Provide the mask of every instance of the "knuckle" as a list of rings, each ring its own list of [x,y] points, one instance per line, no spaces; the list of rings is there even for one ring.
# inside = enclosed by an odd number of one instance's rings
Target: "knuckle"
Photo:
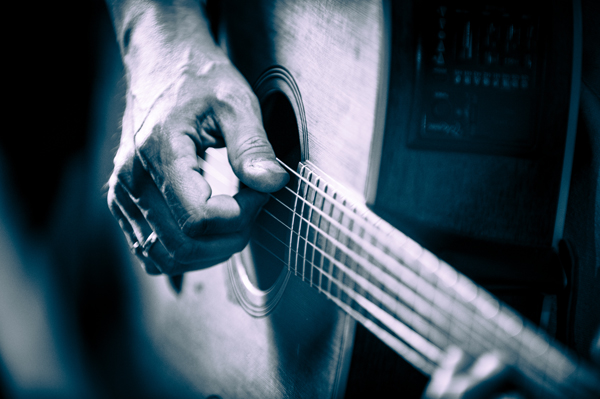
[[[164,133],[162,127],[159,125],[155,125],[150,128],[147,128],[148,132],[141,131],[135,135],[134,140],[134,147],[136,152],[144,157],[150,157],[160,148],[161,142],[161,138]]]
[[[259,108],[257,98],[247,85],[236,82],[231,83],[233,84],[225,85],[219,85],[215,90],[214,95],[216,108],[223,108],[232,112],[243,109],[249,109],[258,110]]]
[[[130,187],[132,178],[133,172],[134,157],[132,152],[129,152],[126,157],[124,156],[116,162],[115,160],[115,165],[112,176],[109,181],[109,185],[113,187],[117,186],[117,184],[121,184],[126,187]]]
[[[272,151],[270,145],[266,139],[258,135],[249,135],[240,141],[238,145],[234,162],[240,166],[250,157],[271,155]]]

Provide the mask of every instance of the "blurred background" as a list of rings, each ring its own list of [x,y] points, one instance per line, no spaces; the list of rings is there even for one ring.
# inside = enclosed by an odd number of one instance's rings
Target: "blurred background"
[[[102,0],[69,1],[18,5],[5,13],[5,20],[16,19],[4,47],[9,106],[0,140],[0,397],[147,397],[192,396],[192,387],[161,359],[138,318],[143,304],[139,300],[138,278],[143,272],[131,257],[119,228],[106,206],[106,182],[112,169],[112,159],[117,149],[125,87],[122,65],[106,7]],[[565,234],[572,244],[580,266],[576,278],[583,288],[571,320],[573,333],[567,343],[585,357],[600,319],[598,273],[600,254],[600,187],[599,183],[600,155],[600,31],[597,24],[600,5],[592,1],[584,1],[584,84],[570,200]]]
[[[185,396],[186,388],[155,355],[136,315],[140,305],[134,273],[143,273],[127,249],[121,231],[106,206],[106,182],[112,170],[112,161],[118,144],[125,89],[122,65],[108,11],[103,0],[78,1],[69,0],[61,2],[40,2],[11,6],[5,15],[18,20],[5,47],[9,104],[5,128],[0,140],[0,397],[152,397]]]

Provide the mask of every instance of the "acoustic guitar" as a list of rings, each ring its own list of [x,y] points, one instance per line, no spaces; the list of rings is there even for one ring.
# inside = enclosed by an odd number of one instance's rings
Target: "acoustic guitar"
[[[382,171],[386,169],[384,139],[388,133],[387,119],[392,55],[390,3],[371,1],[278,1],[244,2],[223,2],[216,31],[234,63],[252,84],[261,103],[266,131],[279,159],[292,176],[289,185],[273,195],[257,220],[249,247],[225,263],[206,270],[186,274],[176,296],[162,279],[143,282],[149,333],[160,343],[164,354],[203,394],[231,398],[335,398],[344,397],[357,321],[422,373],[429,376],[438,367],[450,345],[460,347],[471,360],[494,349],[518,375],[533,384],[539,397],[599,398],[600,392],[599,372],[525,318],[369,209],[381,191]],[[199,163],[215,194],[236,192],[237,185],[224,151],[210,149]],[[467,152],[478,151],[488,144],[479,142]],[[399,375],[397,384],[411,384]],[[511,152],[510,142],[498,144]],[[398,180],[397,185],[412,183]]]

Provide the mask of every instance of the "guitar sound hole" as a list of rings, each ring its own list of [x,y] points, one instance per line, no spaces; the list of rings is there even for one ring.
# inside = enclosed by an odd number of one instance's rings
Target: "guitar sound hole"
[[[246,264],[246,270],[249,280],[259,289],[265,291],[273,285],[286,265],[285,262],[289,255],[286,246],[289,242],[290,232],[281,222],[289,226],[291,222],[291,210],[272,198],[264,208],[268,212],[262,212],[256,221],[250,244],[251,245],[252,261],[250,265]],[[287,96],[280,91],[275,90],[266,95],[261,101],[262,116],[265,129],[277,157],[295,171],[301,159],[301,151],[298,125],[294,110]],[[293,202],[290,193],[285,189],[273,195],[293,209]]]
[[[291,169],[295,170],[301,157],[300,146],[300,138],[298,128],[298,123],[292,106],[287,96],[282,91],[274,91],[261,100],[261,107],[264,127],[270,142],[278,158],[287,164]]]

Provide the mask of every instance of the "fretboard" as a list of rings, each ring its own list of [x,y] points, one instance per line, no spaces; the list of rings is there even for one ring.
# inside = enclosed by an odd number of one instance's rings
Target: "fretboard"
[[[597,397],[600,393],[597,371],[585,364],[542,331],[466,277],[378,217],[362,204],[347,199],[315,173],[316,167],[301,163],[289,185],[271,200],[292,213],[290,218],[277,217],[291,232],[288,242],[280,242],[286,249],[285,262],[294,274],[329,298],[422,372],[430,375],[440,362],[450,345],[458,346],[473,359],[488,351],[499,351],[503,360],[537,385],[545,397]]]

